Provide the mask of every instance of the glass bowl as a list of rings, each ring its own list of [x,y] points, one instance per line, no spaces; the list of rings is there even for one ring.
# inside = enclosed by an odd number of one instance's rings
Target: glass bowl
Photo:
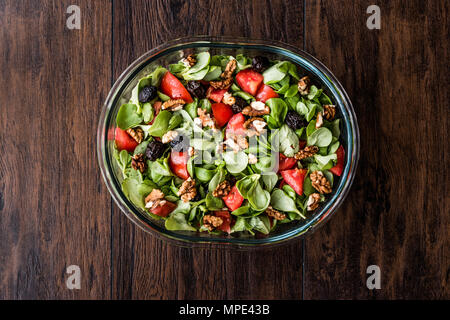
[[[350,101],[342,86],[331,72],[319,61],[307,53],[289,45],[279,42],[260,40],[234,39],[207,37],[195,37],[187,39],[179,39],[166,43],[151,50],[132,63],[121,75],[115,83],[109,93],[100,116],[97,134],[97,154],[103,178],[114,200],[127,217],[143,230],[159,237],[183,246],[203,246],[243,248],[260,247],[284,243],[289,240],[296,239],[311,233],[326,222],[339,207],[348,193],[354,178],[359,154],[359,133],[356,116]],[[333,192],[328,196],[328,200],[317,209],[307,219],[280,225],[270,235],[257,237],[241,233],[217,236],[209,234],[183,231],[170,231],[165,229],[163,220],[157,220],[152,218],[141,209],[136,207],[126,198],[121,189],[122,176],[113,156],[115,121],[119,107],[130,99],[132,89],[143,75],[149,73],[158,65],[166,66],[177,61],[188,54],[208,49],[212,54],[222,54],[235,55],[242,53],[252,56],[259,55],[265,55],[274,60],[289,60],[300,67],[300,75],[309,75],[313,82],[324,90],[337,107],[337,114],[341,119],[341,142],[346,150],[345,159],[345,167],[342,176],[335,179]]]

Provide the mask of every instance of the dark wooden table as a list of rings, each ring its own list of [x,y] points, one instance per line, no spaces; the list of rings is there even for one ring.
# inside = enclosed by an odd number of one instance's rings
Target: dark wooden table
[[[370,299],[449,298],[449,149],[448,137],[449,71],[449,1],[443,1],[233,1],[162,1],[94,0],[34,1],[0,0],[0,298],[5,299],[261,299]],[[344,205],[328,224],[306,239],[280,247],[249,252],[180,248],[154,238],[134,226],[113,203],[101,178],[96,156],[96,129],[101,107],[112,84],[131,62],[153,47],[171,39],[199,34],[235,36],[281,40],[311,53],[328,66],[343,84],[353,102],[361,130],[361,156],[356,180]],[[366,267],[373,264],[381,267],[381,290],[369,290],[366,286]],[[80,265],[82,277],[80,290],[66,289],[66,266]],[[72,3],[81,7],[81,30],[70,30],[66,27],[67,9]],[[381,30],[368,30],[366,8],[375,2],[381,9]]]

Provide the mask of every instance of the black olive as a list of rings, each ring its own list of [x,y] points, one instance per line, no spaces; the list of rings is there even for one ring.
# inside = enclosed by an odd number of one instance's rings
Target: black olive
[[[189,146],[190,142],[188,137],[183,135],[177,135],[173,140],[169,142],[170,147],[175,151],[180,152],[184,151],[188,151]]]
[[[252,69],[256,72],[262,73],[265,70],[269,67],[270,63],[269,59],[267,57],[261,56],[257,56],[253,58],[252,63]]]
[[[242,110],[249,104],[244,99],[239,97],[235,97],[235,103],[231,106],[232,110],[234,113],[238,113],[242,112]]]
[[[161,157],[163,154],[165,150],[165,147],[163,143],[159,141],[155,140],[152,140],[148,145],[145,154],[150,161],[154,161]]]
[[[285,119],[285,123],[292,129],[294,130],[298,129],[302,127],[306,127],[307,125],[306,121],[303,119],[302,118],[297,112],[289,110],[286,115]]]
[[[154,86],[149,85],[142,88],[138,95],[138,98],[141,103],[145,103],[150,101],[156,97],[157,93],[157,88]]]
[[[206,94],[205,89],[202,84],[198,81],[188,81],[186,88],[187,88],[188,92],[192,94],[193,96],[198,98],[199,99],[204,99]]]

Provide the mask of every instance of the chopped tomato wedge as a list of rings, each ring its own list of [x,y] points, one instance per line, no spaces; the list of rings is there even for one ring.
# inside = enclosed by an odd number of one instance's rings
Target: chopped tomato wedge
[[[119,151],[124,150],[128,151],[129,152],[133,152],[135,148],[136,148],[138,144],[126,131],[121,129],[118,126],[115,130],[115,142],[117,147]]]
[[[189,103],[194,102],[191,96],[187,90],[179,80],[174,75],[167,71],[163,78],[162,77],[160,88],[162,92],[168,96],[173,99],[182,99]]]
[[[279,153],[279,166],[278,171],[281,171],[293,168],[296,165],[297,161],[295,158],[291,158],[287,157],[281,153]]]
[[[255,96],[261,83],[263,82],[264,78],[261,74],[256,72],[249,68],[241,71],[236,75],[236,81],[240,88],[245,91],[249,93],[253,96]]]
[[[179,177],[185,180],[189,178],[189,173],[187,169],[187,164],[189,157],[188,153],[184,152],[172,151],[169,157],[169,165],[172,172]]]
[[[304,181],[307,171],[307,169],[300,169],[297,168],[289,170],[281,171],[281,174],[285,182],[294,189],[294,190],[298,195],[302,195],[303,193],[303,185]]]
[[[337,176],[341,176],[344,166],[345,150],[343,146],[341,145],[340,145],[336,152],[337,156],[337,164],[329,170],[331,171],[331,172]]]
[[[242,196],[239,192],[236,186],[233,186],[233,187],[227,196],[222,197],[223,200],[226,206],[232,211],[233,211],[239,208],[242,204],[244,200]]]
[[[219,127],[223,127],[230,119],[233,115],[233,112],[230,106],[223,103],[213,103],[211,107],[216,123]]]
[[[209,87],[206,93],[206,97],[214,101],[215,102],[219,103],[222,101],[224,94],[228,91],[225,89],[214,89],[213,87]]]
[[[153,106],[154,111],[154,115],[152,121],[149,122],[149,124],[153,124],[154,121],[156,117],[159,113],[161,109],[162,103],[160,101],[156,101],[153,105],[152,108]]]
[[[177,206],[176,204],[169,201],[167,201],[161,206],[157,206],[156,208],[149,210],[152,213],[159,216],[163,217],[167,217]]]
[[[231,217],[229,212],[224,210],[225,211],[216,211],[214,216],[222,218],[223,222],[217,229],[227,233],[229,234],[231,231]]]
[[[262,85],[261,85],[255,97],[257,101],[265,102],[270,99],[279,97],[279,95],[269,86],[264,84]]]
[[[244,129],[245,118],[242,113],[238,113],[234,115],[233,115],[228,122],[226,129],[225,136],[228,134],[245,135],[245,127]]]

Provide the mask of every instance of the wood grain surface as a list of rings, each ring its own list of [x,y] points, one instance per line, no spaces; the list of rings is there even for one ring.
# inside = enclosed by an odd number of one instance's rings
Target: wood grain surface
[[[380,30],[369,30],[366,25],[368,1],[247,1],[115,0],[77,1],[82,13],[81,31],[66,29],[66,8],[75,1],[0,0],[0,299],[392,299],[449,299],[449,267],[448,126],[449,78],[448,74],[449,4],[445,1],[379,1],[382,21]],[[270,39],[284,41],[314,55],[332,70],[346,89],[354,105],[361,131],[361,153],[357,178],[345,203],[327,225],[308,238],[279,247],[248,252],[181,248],[157,239],[135,227],[113,203],[100,176],[95,150],[95,136],[100,109],[113,82],[132,61],[155,46],[171,39],[199,34]],[[71,264],[80,265],[83,281],[80,290],[67,290],[65,268]],[[366,286],[366,267],[373,264],[381,267],[381,290],[368,290]]]

